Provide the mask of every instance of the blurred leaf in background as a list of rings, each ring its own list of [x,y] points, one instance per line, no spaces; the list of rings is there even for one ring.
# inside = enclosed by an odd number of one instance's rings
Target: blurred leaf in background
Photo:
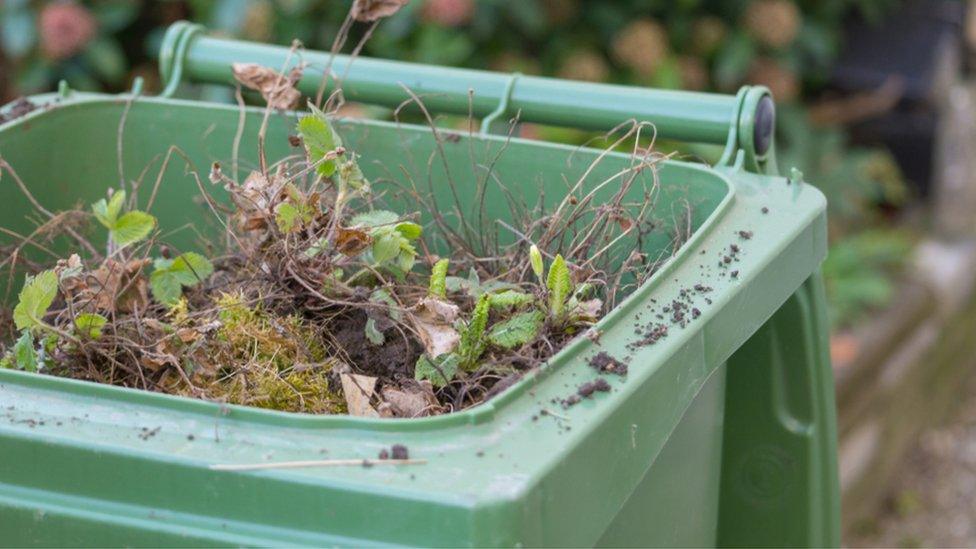
[[[870,311],[889,303],[894,296],[895,286],[893,278],[905,265],[915,239],[911,233],[903,230],[871,229],[839,240],[832,244],[827,259],[823,265],[823,273],[826,283],[831,323],[834,328],[844,328],[860,320]]]

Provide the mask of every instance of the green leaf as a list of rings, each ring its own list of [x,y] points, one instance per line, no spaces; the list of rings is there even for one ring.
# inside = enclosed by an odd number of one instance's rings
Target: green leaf
[[[186,252],[173,259],[170,269],[177,277],[181,284],[185,286],[192,286],[209,277],[214,271],[214,266],[207,258],[195,252]]]
[[[373,256],[376,263],[381,264],[394,259],[400,254],[400,241],[401,237],[394,233],[390,232],[374,235],[374,241],[372,247]]]
[[[416,261],[416,251],[411,246],[405,249],[402,246],[397,258],[397,267],[406,273],[412,270]]]
[[[89,43],[82,55],[85,60],[94,70],[97,74],[110,83],[119,83],[126,73],[128,63],[121,47],[118,42],[111,38],[105,37],[98,37]]]
[[[151,233],[156,224],[156,219],[151,215],[142,211],[134,210],[126,213],[119,217],[110,229],[110,233],[113,241],[120,247],[124,247],[144,239]]]
[[[563,257],[557,254],[550,268],[546,283],[549,293],[549,307],[551,312],[554,316],[558,316],[563,312],[567,298],[572,292],[572,283],[569,270]]]
[[[527,293],[514,290],[506,290],[498,293],[490,294],[491,303],[491,307],[495,309],[516,308],[532,303],[535,299],[533,295]]]
[[[455,353],[448,353],[431,360],[427,355],[420,356],[415,366],[415,379],[419,381],[424,380],[429,380],[434,387],[442,387],[446,385],[456,376],[460,363],[460,358]]]
[[[436,297],[445,298],[447,289],[446,286],[446,280],[449,264],[449,258],[444,258],[436,262],[432,269],[429,285],[429,294]]]
[[[33,277],[29,277],[25,280],[25,284],[20,293],[13,315],[16,327],[20,330],[28,330],[35,329],[42,325],[42,319],[53,302],[57,294],[58,288],[58,276],[53,270],[46,270]]]
[[[30,331],[24,331],[20,338],[16,342],[13,347],[12,352],[15,366],[20,369],[27,371],[34,372],[38,370],[38,355],[33,336]]]
[[[455,276],[447,276],[445,280],[446,290],[453,292],[463,292],[474,297],[479,296],[478,288],[472,284],[472,283],[469,279]]]
[[[315,163],[320,162],[316,167],[316,172],[323,177],[328,177],[336,173],[336,160],[322,161],[326,154],[336,149],[341,143],[328,121],[326,115],[311,105],[312,113],[300,119],[297,129],[302,138],[310,162]]]
[[[105,317],[96,313],[82,313],[77,316],[74,322],[77,333],[83,338],[92,339],[97,339],[101,337],[102,333],[102,329],[107,322]]]
[[[206,257],[194,252],[187,252],[172,259],[157,259],[154,263],[154,271],[150,276],[150,288],[155,299],[163,304],[172,305],[176,303],[182,295],[182,288],[193,286],[211,275],[214,270],[213,264]]]
[[[529,254],[531,267],[541,284],[544,278],[544,267],[542,255],[538,247],[533,244],[530,248]]]
[[[347,153],[348,160],[341,162],[338,168],[338,173],[342,182],[350,188],[360,191],[368,191],[369,182],[365,177],[354,157],[353,153]]]
[[[371,318],[368,318],[365,327],[365,334],[367,339],[374,345],[382,345],[385,341],[385,337],[382,331],[377,328],[375,319]]]
[[[490,295],[484,294],[478,300],[472,313],[471,318],[466,327],[462,330],[458,349],[463,361],[463,366],[467,369],[475,366],[485,347],[485,332],[487,327],[490,304]]]
[[[395,230],[401,234],[401,235],[409,240],[415,240],[421,237],[422,231],[422,227],[418,224],[411,222],[402,222],[395,225]]]
[[[402,319],[402,314],[399,309],[399,305],[390,292],[390,291],[385,288],[378,288],[371,293],[369,300],[372,302],[385,304],[391,308],[386,312],[393,320],[398,321]]]
[[[110,200],[102,199],[91,205],[96,219],[111,231],[114,227],[125,201],[126,193],[123,189],[113,193]]]
[[[384,210],[375,210],[361,213],[353,217],[350,222],[351,226],[369,227],[373,228],[386,225],[394,225],[399,219],[399,215],[393,212]]]
[[[495,345],[507,349],[518,347],[532,341],[537,336],[544,317],[542,312],[535,310],[519,314],[503,322],[494,325],[488,335],[488,340]]]
[[[155,299],[159,302],[168,305],[173,305],[178,301],[182,295],[182,288],[180,282],[174,274],[168,271],[154,271],[150,276],[150,289]]]
[[[297,207],[288,202],[281,202],[275,209],[275,218],[277,226],[282,232],[287,233],[291,232],[299,227],[300,213]]]

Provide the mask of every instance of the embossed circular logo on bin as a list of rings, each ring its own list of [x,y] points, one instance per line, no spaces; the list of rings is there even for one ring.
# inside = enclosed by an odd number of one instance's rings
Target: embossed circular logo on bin
[[[736,483],[738,491],[743,498],[756,504],[770,505],[780,501],[792,483],[795,475],[795,462],[788,452],[779,447],[764,445],[755,448],[742,459],[736,470]]]

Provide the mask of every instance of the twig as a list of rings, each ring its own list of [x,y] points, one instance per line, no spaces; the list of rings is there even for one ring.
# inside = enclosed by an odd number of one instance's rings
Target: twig
[[[330,460],[317,460],[291,461],[268,463],[236,464],[214,464],[209,466],[209,470],[226,471],[245,471],[279,469],[308,468],[313,467],[352,466],[361,466],[368,467],[376,465],[408,465],[427,464],[427,459],[391,459],[381,460],[359,459],[332,459]]]

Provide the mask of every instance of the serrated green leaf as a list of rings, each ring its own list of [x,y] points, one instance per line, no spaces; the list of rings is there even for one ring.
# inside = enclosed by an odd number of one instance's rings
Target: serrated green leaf
[[[558,316],[563,312],[567,299],[572,292],[572,283],[570,273],[564,259],[561,255],[557,254],[550,268],[547,279],[546,284],[549,291],[549,307],[551,312],[554,316]]]
[[[20,330],[30,330],[38,328],[42,323],[42,319],[53,302],[57,294],[58,288],[58,276],[53,270],[46,270],[33,277],[28,277],[20,293],[13,315],[16,327]]]
[[[83,338],[92,339],[97,339],[101,337],[102,333],[102,329],[107,322],[105,317],[96,313],[82,313],[77,316],[74,322],[77,333]]]
[[[361,213],[353,217],[350,221],[350,226],[369,227],[376,227],[395,224],[399,219],[399,215],[393,212],[384,210],[374,210]]]
[[[416,252],[411,246],[410,249],[401,249],[401,250],[397,257],[397,267],[406,273],[412,270],[416,261]]]
[[[395,230],[408,240],[415,240],[421,237],[422,231],[422,227],[418,224],[411,222],[402,222],[395,225]]]
[[[115,225],[124,204],[126,196],[126,192],[122,189],[113,193],[109,201],[104,198],[91,205],[93,212],[97,220],[107,228],[111,230]]]
[[[485,336],[488,320],[490,304],[490,296],[484,293],[478,300],[468,323],[461,332],[458,352],[462,358],[462,366],[467,369],[476,366],[477,360],[483,352],[485,347]]]
[[[287,233],[291,232],[300,226],[298,222],[300,217],[298,208],[288,202],[281,202],[275,209],[275,217],[276,223],[280,231]]]
[[[312,113],[300,119],[297,129],[302,138],[310,163],[317,163],[316,172],[323,177],[329,177],[336,172],[336,160],[322,161],[326,154],[334,150],[341,143],[328,121],[325,114],[312,106]]]
[[[24,331],[20,338],[16,342],[12,348],[13,364],[16,368],[27,371],[34,372],[38,370],[38,355],[33,336],[30,331]]]
[[[155,271],[150,275],[150,289],[155,299],[162,304],[173,305],[179,300],[182,295],[182,288],[180,283],[176,276],[171,272],[167,270]]]
[[[514,290],[506,290],[501,292],[490,294],[491,303],[491,307],[495,309],[500,309],[520,307],[532,303],[535,299],[533,295],[527,293]]]
[[[114,224],[110,229],[111,239],[120,247],[124,247],[134,243],[145,239],[152,231],[156,224],[155,217],[142,211],[134,210],[124,214],[116,220]]]
[[[126,192],[124,189],[115,191],[108,202],[107,209],[108,214],[113,220],[117,219],[123,208],[127,196]]]
[[[185,252],[175,258],[172,262],[170,269],[175,274],[182,285],[187,286],[192,286],[209,277],[214,271],[214,266],[207,258],[195,252]]]
[[[445,387],[456,375],[460,365],[460,358],[455,353],[448,353],[431,360],[425,355],[421,356],[418,360],[415,366],[415,379],[419,381],[425,380],[429,380],[434,387]]]
[[[154,271],[150,276],[150,288],[155,299],[161,303],[169,305],[175,304],[182,295],[182,288],[193,286],[211,275],[214,270],[214,266],[206,257],[194,252],[186,252],[172,259],[155,259],[154,264]]]
[[[492,344],[507,349],[518,347],[531,341],[538,335],[544,316],[540,311],[534,310],[516,315],[509,319],[493,326],[487,337]]]
[[[381,234],[375,235],[372,247],[373,258],[376,263],[381,264],[392,260],[398,256],[400,252],[400,241],[401,237],[397,234],[390,232],[385,232]]]
[[[449,264],[449,258],[444,258],[436,262],[432,269],[429,285],[429,295],[437,297],[446,298],[447,286],[446,281]]]

